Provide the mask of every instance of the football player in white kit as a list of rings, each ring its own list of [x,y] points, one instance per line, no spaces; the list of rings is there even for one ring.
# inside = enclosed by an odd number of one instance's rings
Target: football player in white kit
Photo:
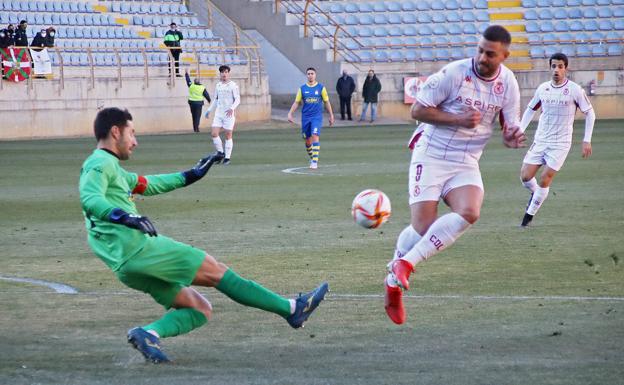
[[[405,322],[406,316],[402,299],[403,290],[408,290],[410,274],[415,270],[413,266],[450,246],[479,218],[484,194],[482,181],[478,162],[484,147],[492,134],[495,122],[500,119],[503,129],[503,143],[508,147],[516,148],[522,146],[525,139],[519,128],[520,97],[518,84],[512,72],[501,63],[509,56],[511,36],[505,28],[495,25],[486,28],[479,42],[476,57],[452,62],[428,78],[417,96],[411,112],[413,118],[421,122],[412,138],[410,145],[413,149],[409,172],[409,201],[411,212],[411,224],[402,231],[398,238],[394,258],[388,265],[388,275],[385,281],[385,309],[390,319],[399,325]],[[452,212],[438,217],[438,206],[440,198],[448,205]]]
[[[229,80],[230,72],[230,67],[226,65],[219,66],[220,80],[215,87],[215,99],[209,108],[205,116],[207,118],[212,110],[216,108],[215,116],[213,120],[211,133],[214,146],[219,153],[224,154],[224,158],[222,164],[226,165],[230,163],[233,146],[233,142],[232,135],[235,123],[235,110],[240,103],[240,95],[238,85],[233,81]],[[223,144],[220,134],[221,130],[225,130],[225,147]]]
[[[522,228],[528,226],[548,195],[551,182],[564,163],[572,144],[573,124],[577,108],[585,114],[585,129],[582,147],[582,158],[588,158],[592,153],[591,139],[595,120],[593,108],[582,87],[567,78],[568,58],[562,53],[555,53],[550,57],[549,62],[552,80],[548,82],[542,83],[537,89],[533,98],[529,103],[521,121],[520,129],[524,132],[532,119],[535,112],[541,107],[542,111],[533,143],[525,156],[521,170],[521,182],[531,193],[531,197],[521,224]],[[542,166],[544,166],[539,183],[534,176]]]

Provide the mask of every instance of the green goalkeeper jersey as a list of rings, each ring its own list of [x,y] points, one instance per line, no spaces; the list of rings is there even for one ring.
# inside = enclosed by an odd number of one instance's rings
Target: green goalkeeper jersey
[[[139,214],[134,201],[134,194],[149,196],[167,192],[185,186],[185,177],[180,173],[142,176],[126,171],[120,166],[118,157],[102,149],[96,149],[84,162],[81,171],[79,187],[82,210],[85,217],[89,245],[98,257],[102,259],[108,267],[115,271],[127,260],[142,250],[149,236],[138,230],[110,222],[108,218],[111,211],[115,208],[119,208],[130,214]]]

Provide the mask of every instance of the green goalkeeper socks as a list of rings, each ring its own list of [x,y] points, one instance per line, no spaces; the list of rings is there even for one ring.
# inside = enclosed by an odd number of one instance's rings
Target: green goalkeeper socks
[[[155,331],[161,338],[171,337],[187,333],[203,325],[207,322],[206,316],[201,312],[192,308],[175,309],[167,313],[160,319],[152,323],[142,327],[146,331],[151,330]]]
[[[279,315],[283,317],[288,317],[291,313],[290,301],[256,283],[256,282],[242,278],[230,269],[228,269],[219,283],[215,288],[233,300],[241,304],[271,312]]]

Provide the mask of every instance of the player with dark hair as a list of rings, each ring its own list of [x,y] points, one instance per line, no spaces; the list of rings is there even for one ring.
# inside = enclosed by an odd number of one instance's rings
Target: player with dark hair
[[[215,100],[210,106],[206,114],[206,119],[212,110],[216,110],[212,125],[211,135],[216,151],[224,155],[223,164],[226,165],[230,164],[231,155],[233,150],[233,138],[232,138],[235,122],[235,111],[240,103],[240,94],[238,85],[233,81],[229,79],[230,75],[230,67],[222,64],[219,68],[220,80],[215,87]],[[225,147],[220,136],[222,129],[225,133]]]
[[[452,62],[428,78],[417,95],[411,111],[412,117],[421,122],[411,139],[410,146],[413,150],[409,171],[409,201],[411,212],[411,223],[399,234],[393,259],[388,265],[389,273],[385,281],[385,309],[391,320],[399,325],[405,322],[406,316],[402,300],[403,290],[409,290],[409,278],[416,264],[427,259],[452,245],[479,218],[484,194],[482,179],[478,163],[483,150],[494,130],[494,122],[500,119],[503,126],[503,144],[513,148],[523,146],[524,136],[519,129],[520,92],[514,74],[501,63],[509,56],[510,33],[502,27],[494,25],[487,28],[479,42],[476,57]],[[450,207],[451,212],[438,217],[438,206],[441,199]]]
[[[302,125],[301,129],[310,161],[309,169],[317,169],[320,149],[320,138],[323,116],[323,103],[329,112],[329,121],[330,127],[334,122],[334,116],[327,92],[326,88],[321,84],[316,81],[316,69],[311,67],[306,70],[307,82],[298,89],[295,100],[290,109],[288,116],[289,122],[294,123],[293,114],[301,103],[303,104],[302,111]]]
[[[161,318],[147,325],[130,329],[127,340],[150,361],[156,363],[170,361],[160,348],[160,339],[187,333],[205,324],[211,318],[212,308],[211,303],[190,285],[195,285],[215,288],[238,303],[274,313],[284,318],[294,328],[300,328],[328,292],[327,282],[322,284],[314,290],[295,299],[286,299],[250,280],[246,280],[205,252],[159,234],[149,219],[138,213],[134,200],[136,194],[147,196],[165,193],[191,184],[204,177],[212,165],[223,157],[217,153],[204,157],[191,169],[177,173],[144,176],[126,171],[120,165],[120,160],[128,160],[137,144],[132,117],[128,111],[115,108],[105,108],[98,113],[94,123],[94,131],[98,146],[83,164],[79,182],[80,197],[91,249],[115,274],[120,281],[129,287],[147,293],[166,309],[172,309]]]
[[[520,126],[521,132],[525,131],[537,110],[542,109],[533,143],[525,156],[521,170],[521,182],[532,193],[521,223],[522,228],[528,226],[548,195],[550,186],[554,177],[563,165],[571,147],[574,120],[577,108],[585,114],[585,129],[582,147],[582,158],[588,158],[592,153],[591,139],[595,120],[594,110],[585,92],[581,86],[567,78],[568,58],[564,53],[554,53],[549,60],[549,65],[551,73],[551,80],[540,85],[537,89],[533,98],[529,103],[524,113]],[[539,183],[535,177],[538,171],[543,166]]]

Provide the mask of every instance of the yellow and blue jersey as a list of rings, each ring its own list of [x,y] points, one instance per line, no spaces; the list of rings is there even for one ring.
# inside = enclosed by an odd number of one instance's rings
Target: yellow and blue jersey
[[[323,107],[324,102],[329,101],[328,95],[325,87],[318,82],[312,85],[304,84],[298,90],[295,101],[298,102],[303,102],[302,113],[302,121],[313,119],[322,119]]]

